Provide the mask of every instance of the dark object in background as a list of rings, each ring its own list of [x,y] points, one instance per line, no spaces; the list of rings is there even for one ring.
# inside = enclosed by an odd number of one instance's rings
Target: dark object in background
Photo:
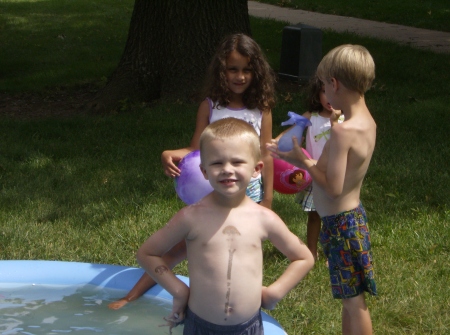
[[[303,24],[296,24],[298,25],[287,26],[283,29],[279,76],[282,78],[303,82],[307,82],[313,76],[322,57],[322,31],[318,28]]]

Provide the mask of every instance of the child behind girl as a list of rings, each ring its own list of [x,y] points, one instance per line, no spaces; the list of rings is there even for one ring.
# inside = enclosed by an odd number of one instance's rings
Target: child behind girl
[[[306,117],[311,121],[312,125],[307,128],[306,135],[306,151],[310,154],[312,159],[317,161],[322,153],[324,145],[329,138],[332,123],[342,122],[344,117],[340,117],[340,111],[333,110],[325,95],[324,87],[318,77],[314,76],[309,83],[307,101],[310,111],[305,112],[302,116]],[[313,200],[312,184],[304,192],[298,193],[298,202],[302,205],[302,209],[308,213],[307,226],[307,245],[316,260],[318,256],[317,246],[321,227],[321,220],[315,208]],[[284,130],[284,132],[277,136],[276,140],[279,140],[283,134],[290,129]],[[333,114],[333,120],[329,119]]]
[[[161,158],[165,175],[174,178],[180,175],[180,169],[176,166],[184,156],[195,150],[199,150],[199,141],[201,133],[211,123],[220,119],[231,117],[241,119],[253,126],[260,139],[263,165],[262,175],[252,179],[247,189],[247,194],[250,198],[264,207],[271,208],[273,193],[273,161],[264,144],[271,141],[272,135],[272,119],[271,110],[275,104],[274,91],[275,78],[272,70],[258,44],[251,38],[244,34],[234,34],[225,38],[219,46],[210,64],[205,82],[204,93],[205,100],[201,102],[197,114],[195,130],[189,146],[185,148],[163,151]],[[136,299],[146,292],[156,282],[145,273],[125,298],[109,304],[109,308],[118,309],[127,303]],[[186,258],[186,246],[183,240],[163,256],[166,263],[172,268]]]

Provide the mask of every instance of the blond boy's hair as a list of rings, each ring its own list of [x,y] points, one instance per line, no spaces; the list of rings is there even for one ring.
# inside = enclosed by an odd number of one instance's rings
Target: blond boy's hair
[[[358,92],[361,96],[368,90],[369,90],[375,77],[375,65],[372,56],[364,46],[347,44],[336,47],[330,51],[324,56],[317,69],[317,76],[323,81],[329,82],[331,78],[335,78],[339,81],[343,83],[346,88]]]
[[[259,161],[261,157],[259,136],[251,125],[242,120],[230,117],[231,118],[225,118],[214,122],[210,124],[205,128],[200,137],[200,149],[201,157],[203,154],[204,144],[216,139],[227,139],[234,138],[245,145],[249,145],[254,159],[255,161]]]

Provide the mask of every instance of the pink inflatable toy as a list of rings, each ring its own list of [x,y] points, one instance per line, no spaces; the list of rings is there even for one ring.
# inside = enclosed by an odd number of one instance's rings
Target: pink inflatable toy
[[[274,158],[273,160],[274,164],[274,179],[273,184],[274,190],[280,193],[285,194],[294,194],[302,191],[308,187],[312,183],[312,178],[306,170],[296,167],[287,162],[283,160]],[[310,157],[309,153],[304,149],[302,149],[305,154]]]

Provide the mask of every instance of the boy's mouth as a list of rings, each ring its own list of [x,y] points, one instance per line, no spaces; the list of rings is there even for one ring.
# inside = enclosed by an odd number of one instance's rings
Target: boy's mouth
[[[220,183],[225,183],[225,184],[229,183],[233,183],[237,181],[234,179],[224,179],[226,180],[221,180]]]

